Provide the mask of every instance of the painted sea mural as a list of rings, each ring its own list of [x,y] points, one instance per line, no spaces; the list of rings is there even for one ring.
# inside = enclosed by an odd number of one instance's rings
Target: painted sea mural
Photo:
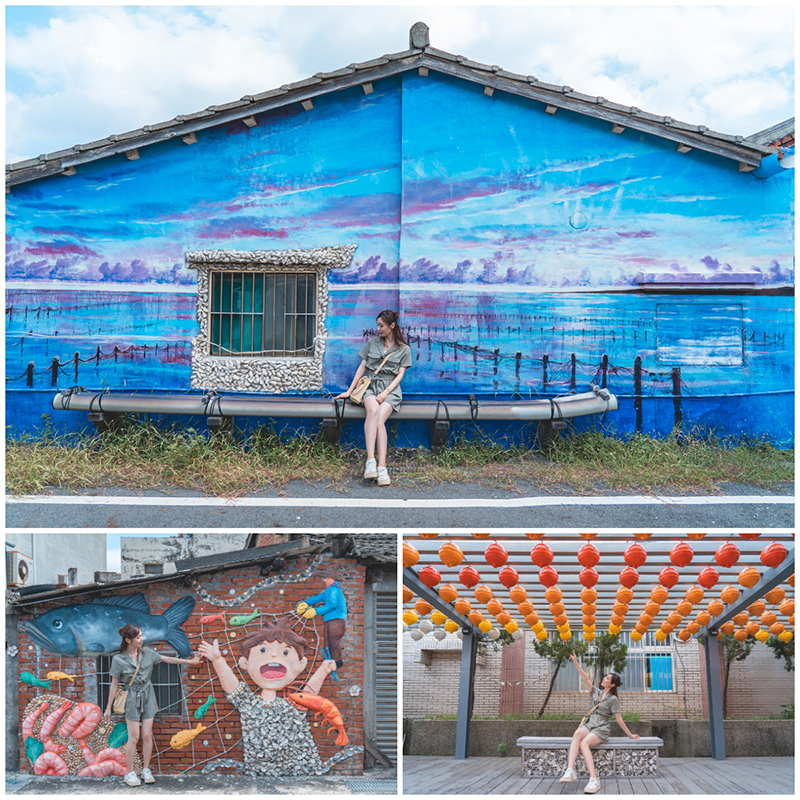
[[[324,364],[325,392],[336,393],[348,384],[365,338],[374,334],[374,316],[383,308],[399,308],[415,360],[403,383],[406,397],[546,397],[585,389],[589,381],[607,386],[620,397],[620,409],[603,422],[615,431],[666,433],[677,423],[770,437],[785,446],[793,437],[793,169],[764,180],[738,172],[736,162],[697,151],[676,154],[674,143],[629,130],[614,135],[607,123],[561,109],[551,117],[540,103],[498,92],[487,98],[479,85],[439,75],[410,73],[377,81],[370,95],[358,87],[317,97],[308,113],[298,105],[259,115],[253,128],[237,122],[199,132],[192,146],[176,140],[145,147],[134,162],[119,154],[80,167],[76,175],[43,179],[15,187],[7,197],[6,383],[8,424],[12,435],[37,430],[48,413],[57,427],[71,430],[86,424],[85,415],[50,411],[55,386],[127,391],[190,391],[192,337],[197,336],[195,274],[184,266],[184,253],[199,250],[276,250],[358,244],[351,267],[329,272],[328,338]]]

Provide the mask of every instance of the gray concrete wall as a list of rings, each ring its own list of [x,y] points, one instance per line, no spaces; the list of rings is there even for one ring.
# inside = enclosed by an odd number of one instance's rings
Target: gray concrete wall
[[[5,716],[6,720],[5,737],[5,760],[7,773],[14,773],[19,771],[19,706],[18,689],[19,681],[17,665],[18,663],[16,654],[18,646],[18,624],[19,616],[14,613],[6,613],[5,626],[6,659],[5,682]]]
[[[726,757],[794,756],[794,720],[730,720],[725,722]],[[474,720],[471,725],[469,756],[482,757],[498,756],[497,745],[506,743],[508,756],[520,755],[515,741],[522,736],[572,736],[579,721],[540,721],[530,720],[516,721]],[[664,739],[664,746],[660,750],[660,756],[665,758],[684,757],[711,757],[709,722],[705,721],[668,719],[626,724],[632,732],[644,736],[656,736]],[[414,755],[453,756],[455,750],[456,720],[424,720],[405,718],[404,723],[405,746],[403,754]],[[611,736],[624,736],[622,731],[613,720]]]
[[[175,571],[174,562],[181,559],[188,559],[244,549],[248,533],[198,533],[167,537],[121,537],[121,571],[123,579],[146,575],[145,564],[163,564],[163,573],[167,574]]]
[[[85,584],[93,582],[95,571],[105,571],[107,567],[106,533],[63,533],[59,534],[14,532],[6,535],[6,540],[14,543],[14,550],[18,551],[30,558],[31,573],[26,585],[57,583],[58,575],[67,575],[69,567],[77,568],[77,584]]]

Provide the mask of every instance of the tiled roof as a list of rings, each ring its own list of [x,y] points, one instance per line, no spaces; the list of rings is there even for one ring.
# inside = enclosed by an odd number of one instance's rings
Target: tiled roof
[[[397,563],[398,544],[397,535],[393,533],[385,534],[352,533],[345,538],[351,543],[343,548],[343,553],[347,556],[354,557],[364,561],[377,561],[385,563]],[[341,535],[321,534],[309,534],[308,538],[310,545],[317,545],[335,538],[341,538]]]
[[[747,140],[758,144],[774,147],[783,146],[794,146],[795,122],[795,118],[793,117],[763,130],[750,135],[746,137]]]
[[[431,71],[450,75],[486,86],[487,95],[498,91],[528,98],[546,104],[551,113],[563,109],[605,120],[618,132],[620,128],[631,128],[676,142],[683,152],[696,148],[738,161],[743,172],[758,166],[761,158],[776,151],[752,138],[712,131],[704,126],[691,124],[578,92],[571,87],[549,84],[530,76],[509,72],[498,66],[484,64],[431,47],[428,42],[426,26],[422,25],[424,35],[420,36],[420,22],[412,28],[411,45],[409,49],[323,73],[270,90],[169,120],[11,164],[6,166],[6,185],[12,186],[47,176],[63,173],[70,174],[81,165],[108,156],[125,153],[177,137],[184,137],[187,144],[197,141],[195,134],[210,127],[242,120],[287,105],[312,101],[314,97],[354,86],[369,84],[382,78],[414,70],[426,75]]]

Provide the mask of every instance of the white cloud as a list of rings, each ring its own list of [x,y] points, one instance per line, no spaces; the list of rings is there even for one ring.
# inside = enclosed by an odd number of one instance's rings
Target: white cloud
[[[357,6],[66,7],[43,25],[7,31],[7,157],[11,162],[164,120],[359,61],[407,48],[409,26],[420,19],[428,23],[435,47],[581,91],[729,133],[748,134],[789,117],[793,112],[793,11],[792,7],[734,6]]]

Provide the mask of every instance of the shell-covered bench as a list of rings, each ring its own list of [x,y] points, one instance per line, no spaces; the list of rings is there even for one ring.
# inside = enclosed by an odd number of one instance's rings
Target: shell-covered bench
[[[624,737],[610,737],[608,741],[592,748],[592,754],[598,777],[626,776],[631,777],[658,777],[659,749],[665,743],[659,737],[642,737],[635,739]],[[566,769],[571,737],[556,737],[528,736],[518,738],[516,743],[522,750],[522,777],[560,777]],[[583,758],[579,751],[575,768],[579,777],[588,776],[588,771]]]

